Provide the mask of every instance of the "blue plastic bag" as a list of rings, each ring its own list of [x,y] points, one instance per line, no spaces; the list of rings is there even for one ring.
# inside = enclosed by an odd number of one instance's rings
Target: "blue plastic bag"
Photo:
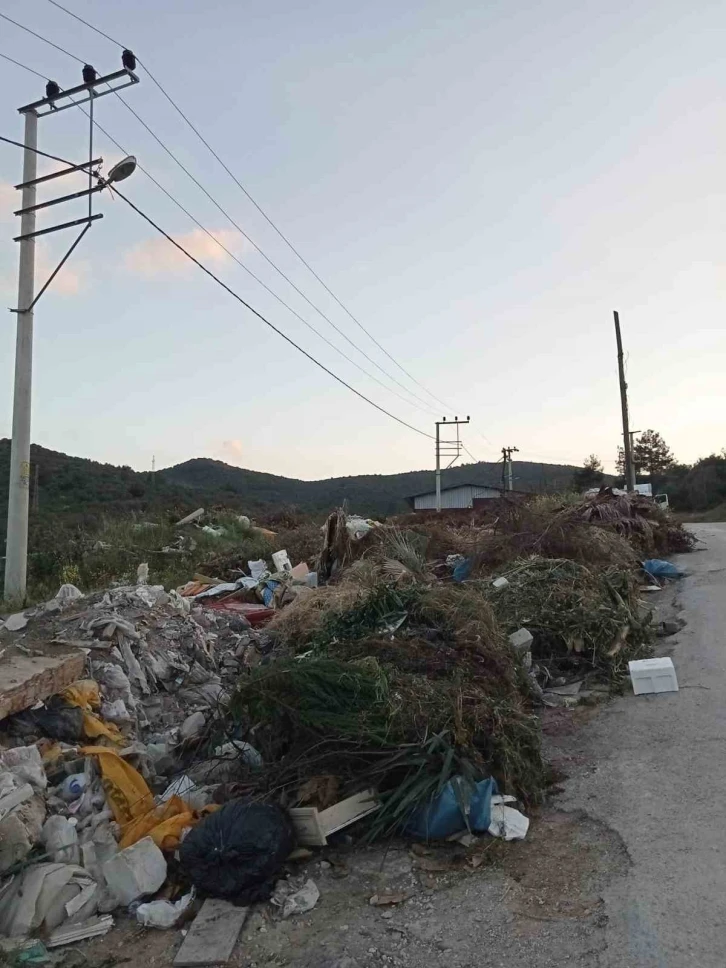
[[[642,563],[643,569],[651,576],[657,578],[666,578],[677,579],[683,577],[684,573],[673,564],[665,560],[657,559],[649,559]]]
[[[491,823],[491,797],[499,791],[496,782],[492,777],[472,785],[461,776],[456,776],[449,780],[439,795],[414,811],[405,826],[405,833],[424,840],[435,839],[443,839],[467,828],[474,832],[485,832]],[[461,806],[465,807],[468,821],[464,811]]]
[[[465,559],[464,561],[457,564],[452,571],[454,581],[461,582],[468,580],[471,574],[473,563],[473,559]]]

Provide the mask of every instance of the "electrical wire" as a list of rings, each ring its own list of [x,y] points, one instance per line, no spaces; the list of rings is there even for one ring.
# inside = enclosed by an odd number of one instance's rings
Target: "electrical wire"
[[[119,100],[124,106],[156,141],[169,156],[206,196],[233,226],[285,281],[355,349],[390,380],[397,384],[402,390],[427,408],[430,414],[435,413],[430,408],[430,404],[407,387],[360,347],[321,310],[254,241],[241,227],[215,198],[189,170],[143,119],[118,93],[114,92]],[[64,53],[81,64],[85,61],[22,24],[0,14],[16,26]],[[64,11],[75,17],[71,12],[62,7]],[[103,34],[115,45],[115,41]],[[81,18],[76,18],[88,26]]]
[[[85,62],[68,51],[26,26],[14,20],[0,11],[0,17],[44,42],[59,51],[85,65]]]
[[[405,388],[406,392],[419,399],[426,408],[425,410],[405,397],[394,388],[389,386],[354,360],[321,332],[292,307],[258,276],[251,270],[227,247],[193,215],[145,168],[137,162],[137,167],[189,218],[220,248],[285,308],[329,346],[366,376],[410,406],[420,409],[430,415],[436,414],[427,402],[422,400]],[[94,125],[124,154],[128,154],[127,150],[102,127],[95,119]],[[149,127],[123,99],[119,98],[122,102],[152,135],[156,137]],[[27,66],[17,61],[12,62],[32,73],[37,73]],[[63,51],[80,62],[85,63],[67,51]],[[84,114],[89,114],[81,107]],[[254,242],[248,239],[253,246]],[[194,181],[193,176],[187,172]],[[163,144],[159,142],[170,153]]]
[[[47,81],[50,78],[43,74],[5,54],[0,51],[0,57],[19,67],[20,67],[40,78]]]
[[[123,105],[131,113],[177,165],[187,175],[233,226],[283,279],[325,320],[355,349],[363,355],[367,361],[376,367],[408,394],[428,408],[430,404],[391,374],[357,344],[293,282],[291,278],[261,249],[249,235],[227,211],[176,156],[173,152],[120,94],[114,92]]]
[[[374,408],[409,429],[429,439],[435,440],[434,436],[413,426],[379,405],[352,386],[309,353],[275,325],[236,292],[162,228],[149,216],[140,209],[114,185],[108,185],[109,189],[121,198],[139,215],[159,233],[226,291],[270,328],[317,366],[338,382]]]
[[[277,234],[326,291],[350,318],[401,371],[406,377],[417,385],[433,399],[447,409],[452,409],[449,405],[442,401],[398,362],[395,358],[348,308],[322,278],[256,200],[214,149],[166,90],[143,61],[138,57],[139,62],[155,85],[184,121],[209,151],[247,198]],[[121,43],[55,0],[47,0],[54,6],[86,26],[118,47],[125,47]],[[307,297],[300,293],[308,302]]]
[[[287,342],[334,379],[377,410],[409,429],[429,439],[435,440],[434,436],[415,427],[379,405],[340,377],[292,339],[237,293],[169,234],[162,229],[154,220],[140,209],[112,183],[105,186],[114,194],[121,198],[148,223],[225,290]],[[25,145],[0,135],[0,140],[24,149]],[[36,149],[31,149],[37,154],[52,157]],[[64,159],[56,158],[67,164],[72,164]]]

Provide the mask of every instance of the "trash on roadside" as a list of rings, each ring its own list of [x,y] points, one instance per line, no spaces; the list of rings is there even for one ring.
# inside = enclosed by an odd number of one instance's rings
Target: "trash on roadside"
[[[491,822],[488,828],[489,834],[507,841],[524,839],[529,828],[530,822],[528,818],[509,804],[516,802],[516,797],[494,794],[491,799]]]
[[[507,587],[509,584],[508,578],[501,576],[492,581],[492,587],[495,589],[499,589]]]
[[[380,805],[374,790],[367,789],[320,811],[315,807],[296,807],[289,810],[298,843],[305,846],[326,846],[328,836],[360,820],[379,809]]]
[[[227,803],[219,810],[205,817],[185,838],[179,850],[180,865],[196,888],[214,897],[234,899],[244,903],[268,899],[274,887],[274,880],[294,845],[293,829],[289,818],[281,808],[269,804],[248,803],[239,800]]]
[[[271,903],[280,909],[283,920],[294,915],[307,913],[315,907],[320,897],[319,889],[312,879],[307,879],[302,886],[295,890],[291,886],[290,882],[285,880],[278,882],[270,899]]]
[[[178,901],[158,900],[140,904],[136,910],[136,919],[142,926],[163,929],[169,929],[175,927],[183,916],[189,910],[195,899],[195,893],[193,888],[189,893],[181,897]]]
[[[675,692],[679,690],[675,669],[671,657],[657,657],[648,659],[629,661],[628,666],[635,695],[671,692]]]
[[[292,573],[292,565],[286,550],[280,550],[272,554],[272,559],[276,573]]]
[[[491,798],[497,791],[496,781],[491,777],[472,784],[458,776],[448,781],[441,792],[428,803],[416,809],[406,823],[405,833],[423,840],[442,840],[465,828],[475,832],[487,831],[491,822]]]
[[[128,905],[138,898],[155,893],[165,882],[167,875],[167,863],[161,851],[149,836],[120,851],[106,861],[102,867],[103,875],[109,889],[121,905]]]
[[[642,562],[642,566],[645,572],[654,578],[677,579],[684,577],[685,573],[671,562],[660,559],[648,559]]]
[[[203,517],[205,510],[204,508],[199,508],[175,523],[175,527],[179,527],[196,522]]]

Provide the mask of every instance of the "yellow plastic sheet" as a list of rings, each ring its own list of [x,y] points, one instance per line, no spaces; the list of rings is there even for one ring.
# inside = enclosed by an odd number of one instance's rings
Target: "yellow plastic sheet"
[[[183,831],[199,822],[201,815],[196,812],[178,796],[173,796],[165,803],[155,807],[153,796],[142,776],[113,750],[96,747],[87,747],[80,750],[84,754],[98,757],[104,790],[115,819],[122,828],[121,849],[131,846],[146,836],[150,836],[161,850],[175,851],[180,844]]]
[[[154,802],[152,793],[141,775],[114,751],[100,747],[85,747],[80,751],[85,755],[97,757],[102,776],[102,784],[115,819],[123,827],[154,809]]]
[[[115,724],[107,723],[94,714],[93,710],[99,708],[101,704],[99,686],[94,680],[89,679],[78,681],[67,687],[62,693],[62,697],[69,703],[74,706],[80,707],[83,713],[83,730],[86,737],[94,739],[104,736],[116,744],[124,741],[121,732]]]

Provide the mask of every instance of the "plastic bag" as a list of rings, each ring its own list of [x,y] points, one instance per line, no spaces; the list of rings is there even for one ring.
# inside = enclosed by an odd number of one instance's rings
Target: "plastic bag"
[[[461,777],[454,777],[446,784],[441,792],[428,803],[416,809],[406,824],[405,833],[425,840],[432,839],[443,839],[467,828],[475,832],[483,832],[489,828],[491,821],[491,798],[498,790],[496,781],[492,778],[480,781],[472,786]]]
[[[158,900],[141,904],[136,910],[136,919],[142,926],[166,929],[174,927],[180,919],[192,905],[195,897],[194,888],[190,893],[186,894],[175,903],[165,900]]]
[[[18,747],[2,751],[0,755],[0,768],[15,775],[21,780],[28,783],[37,791],[42,792],[47,788],[47,779],[40,752],[35,745],[25,747]]]
[[[647,573],[653,577],[678,579],[684,576],[684,572],[672,563],[665,560],[655,559],[650,559],[642,562],[642,567]]]
[[[294,836],[291,822],[287,814],[275,805],[248,803],[238,800],[227,804],[218,811],[208,816],[185,837],[179,852],[181,866],[197,888],[215,897],[232,898],[246,904],[267,899],[272,892],[276,876],[294,846]]]

